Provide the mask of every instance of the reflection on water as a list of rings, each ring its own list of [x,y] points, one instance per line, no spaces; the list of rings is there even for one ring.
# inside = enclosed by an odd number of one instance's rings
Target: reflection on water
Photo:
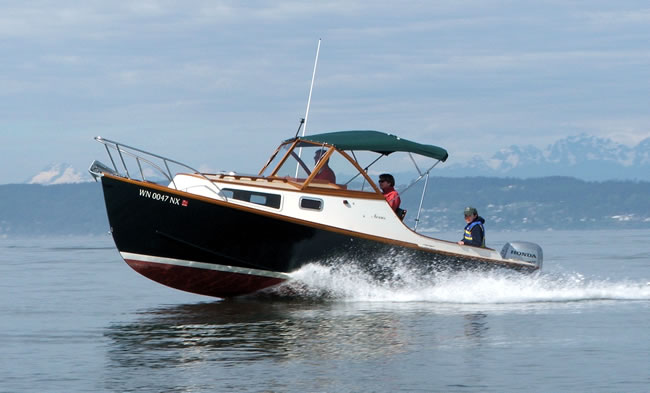
[[[465,323],[465,336],[475,343],[480,344],[482,339],[484,338],[487,333],[489,328],[487,322],[487,314],[481,313],[475,313],[471,314],[464,315]]]
[[[240,391],[249,389],[256,383],[239,374],[251,367],[268,372],[284,364],[325,363],[343,361],[365,361],[390,357],[405,351],[410,342],[408,332],[390,312],[359,312],[358,308],[351,310],[349,306],[306,302],[277,302],[241,300],[210,303],[181,305],[141,312],[132,322],[111,324],[106,329],[104,335],[108,338],[106,388],[113,391],[147,390],[154,391],[175,390],[174,386],[193,386],[186,380],[177,385],[179,374],[184,379],[191,375],[203,381],[218,381],[231,387],[223,390]],[[286,386],[276,386],[276,390],[287,391]]]
[[[392,305],[354,304],[335,302],[287,301],[249,299],[209,303],[180,305],[154,309],[139,313],[129,323],[113,323],[106,328],[104,335],[108,338],[106,383],[110,390],[123,391],[143,388],[145,377],[155,376],[155,388],[149,385],[151,391],[173,389],[175,382],[167,379],[171,376],[198,374],[197,378],[204,380],[208,377],[230,383],[233,391],[251,387],[252,381],[246,382],[245,370],[256,367],[263,370],[286,369],[302,364],[331,364],[380,363],[393,361],[418,351],[423,346],[447,348],[451,345],[465,347],[480,347],[489,329],[487,315],[479,313],[450,317],[446,315],[437,318],[419,305]],[[287,391],[281,385],[276,390]]]
[[[247,300],[183,305],[151,310],[140,314],[136,320],[126,324],[112,324],[106,330],[105,335],[110,339],[109,360],[117,367],[142,367],[147,368],[170,367],[193,362],[216,361],[232,364],[270,358],[277,360],[317,356],[322,357],[379,357],[401,351],[408,339],[400,335],[399,322],[388,313],[349,313],[344,309],[332,310],[333,305],[292,302],[264,302]]]

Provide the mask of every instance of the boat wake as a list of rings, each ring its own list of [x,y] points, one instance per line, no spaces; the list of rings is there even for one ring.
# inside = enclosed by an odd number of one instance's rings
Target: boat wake
[[[275,296],[306,299],[324,299],[359,302],[429,302],[441,304],[480,304],[564,303],[568,302],[620,300],[632,301],[639,300],[650,300],[650,284],[647,280],[637,281],[628,280],[616,281],[588,279],[579,273],[569,273],[553,274],[542,273],[527,275],[503,271],[481,272],[439,273],[424,275],[399,266],[393,266],[393,276],[382,281],[378,281],[363,271],[351,265],[334,267],[317,264],[309,264],[292,274],[293,280],[266,292]]]

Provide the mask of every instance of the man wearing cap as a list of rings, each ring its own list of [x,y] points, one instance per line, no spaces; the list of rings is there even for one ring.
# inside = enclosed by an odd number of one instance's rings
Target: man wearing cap
[[[464,229],[464,236],[462,240],[457,243],[461,245],[468,245],[480,247],[485,247],[485,233],[484,226],[485,220],[479,216],[477,210],[473,207],[466,207],[464,210],[464,216],[467,223]]]

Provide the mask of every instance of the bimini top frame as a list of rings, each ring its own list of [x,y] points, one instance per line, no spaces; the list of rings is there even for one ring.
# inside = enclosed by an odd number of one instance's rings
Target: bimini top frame
[[[339,150],[350,150],[358,166],[360,166],[353,151],[370,151],[380,154],[375,160],[363,168],[367,178],[367,170],[382,158],[396,152],[404,152],[408,154],[420,176],[399,192],[403,193],[424,178],[425,182],[415,221],[414,231],[417,230],[424,198],[427,190],[430,171],[441,162],[447,161],[448,153],[445,149],[437,146],[417,143],[391,134],[370,130],[354,130],[352,131],[339,131],[298,137],[285,141],[285,143],[294,142],[299,147],[309,143],[317,143],[332,146]],[[421,170],[413,157],[413,153],[436,160],[432,166],[425,170]]]

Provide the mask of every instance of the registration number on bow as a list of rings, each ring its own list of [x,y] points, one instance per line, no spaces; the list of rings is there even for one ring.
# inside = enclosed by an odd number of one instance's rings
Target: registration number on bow
[[[158,201],[169,203],[175,205],[181,206],[181,198],[175,197],[160,193],[144,189],[140,189],[139,192],[140,197],[144,197]]]

